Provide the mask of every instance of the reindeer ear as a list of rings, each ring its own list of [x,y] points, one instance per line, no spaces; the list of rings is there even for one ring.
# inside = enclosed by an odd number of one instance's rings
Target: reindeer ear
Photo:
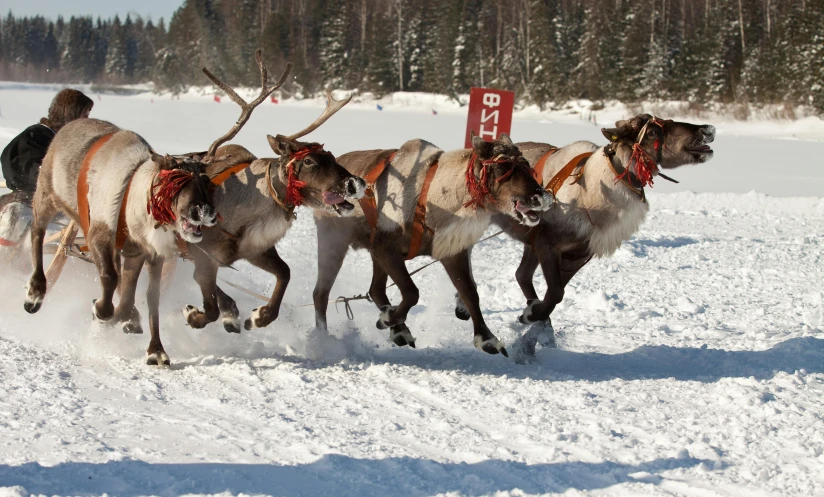
[[[617,142],[620,138],[620,132],[618,128],[602,128],[601,131],[604,136],[611,142]]]
[[[514,144],[513,142],[507,133],[501,133],[498,138],[498,141],[502,142],[504,145],[509,146],[513,146]]]
[[[170,169],[170,158],[168,155],[162,156],[156,153],[151,152],[151,159],[158,167],[161,170]]]
[[[299,149],[299,147],[295,141],[281,135],[273,137],[271,135],[267,135],[267,139],[273,151],[280,156],[289,156]]]
[[[471,130],[470,133],[473,151],[480,157],[486,159],[490,157],[492,152],[493,144],[485,141],[480,137],[474,134],[474,130]]]

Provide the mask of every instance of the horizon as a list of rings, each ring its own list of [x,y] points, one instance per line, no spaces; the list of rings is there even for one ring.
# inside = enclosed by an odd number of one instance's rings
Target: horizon
[[[23,2],[16,0],[0,0],[0,11],[4,19],[10,12],[15,18],[41,16],[51,21],[55,21],[62,16],[65,20],[74,17],[86,17],[106,19],[113,19],[116,15],[123,19],[129,15],[156,22],[163,18],[167,24],[176,10],[183,4],[183,0],[143,0],[137,7],[134,2],[126,2],[115,0],[75,0],[68,2],[57,0],[41,0],[37,2]]]

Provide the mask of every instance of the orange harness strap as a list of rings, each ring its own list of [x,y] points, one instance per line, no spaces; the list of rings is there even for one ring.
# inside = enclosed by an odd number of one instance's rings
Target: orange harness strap
[[[242,171],[249,167],[252,163],[241,163],[234,166],[228,168],[224,170],[211,179],[211,181],[214,185],[219,186],[223,184],[227,179],[233,175]]]
[[[375,183],[383,173],[388,165],[392,162],[395,156],[396,152],[392,153],[380,160],[377,165],[370,170],[363,179],[368,184],[364,195],[359,201],[365,217],[372,230],[370,238],[370,245],[374,243],[374,240],[377,229],[377,224],[378,216],[376,202],[374,192],[374,187]]]
[[[423,235],[426,228],[425,223],[427,197],[430,184],[438,168],[439,164],[437,161],[432,164],[427,172],[416,207],[413,222],[411,234],[410,247],[405,260],[410,260],[416,257],[421,247]]]
[[[562,186],[583,161],[594,154],[591,152],[586,152],[575,157],[562,168],[549,182],[545,188],[555,196]],[[576,183],[583,171],[579,175],[575,181]]]
[[[543,171],[548,160],[559,148],[555,147],[552,147],[540,158],[533,168],[536,179],[540,184],[543,184]]]
[[[90,226],[90,214],[88,196],[89,192],[88,177],[88,173],[92,160],[101,147],[112,138],[114,132],[104,135],[94,142],[84,157],[78,176],[77,185],[77,202],[79,222],[87,242]]]

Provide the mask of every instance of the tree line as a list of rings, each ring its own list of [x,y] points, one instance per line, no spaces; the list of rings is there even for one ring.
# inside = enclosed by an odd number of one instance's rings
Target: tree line
[[[824,114],[824,0],[186,0],[167,24],[134,17],[95,20],[88,17],[48,20],[40,16],[17,18],[10,12],[0,22],[0,78],[7,80],[114,84],[154,82],[157,89],[177,91],[207,82],[199,70],[205,65],[232,85],[256,86],[259,80],[252,52],[260,46],[271,72],[279,72],[288,60],[294,67],[286,92],[307,96],[329,86],[383,94],[396,91],[421,91],[452,95],[466,93],[472,85],[514,90],[523,101],[549,107],[574,99],[636,101],[647,100],[683,100],[701,105],[737,103],[806,105]]]

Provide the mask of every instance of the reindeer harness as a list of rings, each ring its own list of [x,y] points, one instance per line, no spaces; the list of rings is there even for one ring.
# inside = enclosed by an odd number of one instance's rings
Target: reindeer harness
[[[147,212],[161,225],[170,224],[175,221],[175,216],[171,209],[171,203],[186,183],[192,180],[194,173],[174,169],[161,171],[155,176],[159,181],[153,179],[147,203]],[[88,245],[90,227],[90,217],[88,173],[93,159],[98,152],[112,137],[115,133],[109,133],[98,138],[92,145],[85,155],[78,175],[77,190],[78,218],[86,239],[87,245],[79,248],[82,251],[88,251]],[[134,170],[125,189],[121,202],[115,236],[115,246],[118,250],[123,248],[129,236],[126,214],[131,183],[134,177]],[[181,253],[185,255],[185,242],[176,236],[176,240]]]

